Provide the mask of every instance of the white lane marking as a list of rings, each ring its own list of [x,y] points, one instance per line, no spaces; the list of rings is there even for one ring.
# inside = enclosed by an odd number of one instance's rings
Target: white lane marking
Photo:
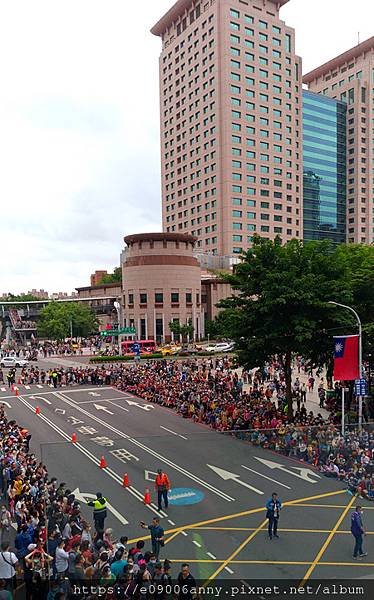
[[[123,478],[121,477],[114,471],[111,468],[107,467],[103,472],[109,476],[115,481],[120,484],[121,488],[127,490],[131,494],[141,502],[143,503],[143,495],[137,489],[132,486],[125,488],[123,488]],[[41,413],[38,418],[42,419],[44,421],[63,438],[70,443],[72,438],[63,431],[52,421]],[[94,455],[79,443],[75,443],[74,448],[78,449],[83,454],[92,462],[97,466],[98,464],[99,458]],[[34,413],[34,407],[21,396],[16,397],[32,412]],[[151,511],[157,515],[159,515],[158,511],[154,509],[150,506],[146,505]]]
[[[181,467],[177,464],[168,459],[151,448],[148,447],[109,424],[98,417],[88,412],[77,404],[71,401],[68,396],[66,396],[61,392],[54,392],[55,396],[76,410],[84,414],[91,419],[99,423],[104,427],[112,431],[118,436],[128,440],[131,443],[137,446],[152,456],[152,457],[160,460],[169,466],[181,473],[186,477],[198,483],[218,496],[229,502],[235,501],[235,499],[196,476]]]
[[[200,543],[195,540],[192,540],[192,543],[198,547],[200,548],[202,547]]]
[[[169,524],[173,525],[174,527],[176,525],[175,522],[174,522],[170,519],[168,519]]]
[[[250,468],[244,465],[241,465],[243,468],[260,476],[275,483],[280,486],[284,487],[289,490],[292,489],[291,487],[278,481]]]
[[[310,478],[311,476],[319,479],[322,477],[316,473],[312,470],[308,468],[293,466],[289,467],[300,472],[296,473],[288,469],[283,465],[279,463],[258,457],[253,457],[257,460],[266,466],[271,469],[277,469],[287,473],[293,476],[308,482],[309,483],[314,484],[318,482]]]
[[[30,400],[43,400],[46,404],[50,405],[53,403],[47,399],[41,396],[30,396]]]
[[[6,392],[7,390],[7,388],[3,387],[1,389],[2,392]]]
[[[189,535],[184,531],[179,532],[184,536],[186,537]]]
[[[188,438],[169,429],[168,428],[161,425],[160,428],[161,428],[176,436],[183,438],[185,440],[189,439]]]
[[[43,387],[43,385],[37,384],[36,387],[40,389],[44,388]]]
[[[239,475],[230,472],[219,467],[208,464],[206,465],[211,469],[220,477],[225,481],[232,480],[241,485],[262,496],[264,493],[263,491],[256,488],[245,482],[241,480]]]
[[[72,400],[72,402],[74,402],[80,405],[91,404],[97,403],[97,400],[90,400],[80,401]],[[116,397],[118,398],[108,399],[100,399],[100,402],[101,404],[106,403],[112,403],[113,400],[123,400],[123,397]],[[119,408],[121,408],[126,411],[128,412],[130,411],[126,408],[120,407],[119,405]]]
[[[25,385],[25,387],[24,385],[25,389],[29,390],[30,389],[31,389],[29,385]]]
[[[0,400],[0,404],[2,404],[6,406],[10,409],[11,407],[11,405],[7,402],[3,400]]]
[[[228,567],[226,565],[225,570],[230,574],[234,574],[234,571],[233,571]]]
[[[213,559],[216,559],[216,556],[209,552],[207,552],[207,555]]]
[[[110,411],[104,406],[94,403],[94,406],[96,410],[105,412],[110,415],[113,415],[114,413]]]
[[[117,404],[111,400],[108,400],[108,404],[109,403],[114,406],[126,412],[129,412],[129,408],[128,410],[127,408]],[[118,398],[118,400],[122,400],[124,398]]]

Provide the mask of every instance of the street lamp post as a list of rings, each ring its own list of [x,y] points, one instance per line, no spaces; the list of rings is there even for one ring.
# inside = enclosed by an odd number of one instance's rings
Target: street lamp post
[[[114,303],[114,307],[115,307],[117,314],[118,327],[117,325],[118,333],[118,340],[119,354],[120,356],[122,351],[121,344],[121,337],[120,333],[119,333],[122,326],[122,322],[121,305],[117,299]]]
[[[360,380],[363,376],[362,363],[362,326],[361,321],[358,314],[352,307],[333,301],[329,301],[328,303],[344,308],[348,310],[353,313],[357,321],[359,334],[359,376]],[[363,399],[361,395],[359,397],[359,429],[362,430],[362,417]]]

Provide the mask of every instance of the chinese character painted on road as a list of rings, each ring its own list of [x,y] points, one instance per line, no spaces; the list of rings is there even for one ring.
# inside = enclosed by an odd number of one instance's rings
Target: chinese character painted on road
[[[66,419],[73,425],[81,424],[85,422],[81,420],[80,420],[73,416],[70,416]]]
[[[78,427],[77,431],[85,435],[92,435],[98,432],[96,431],[93,427],[85,426],[83,426],[79,428]]]
[[[132,454],[128,451],[125,449],[117,449],[110,452],[111,454],[122,462],[131,461],[131,459],[134,459],[135,461],[139,461],[139,458]]]
[[[107,437],[103,436],[100,437],[92,438],[92,440],[91,440],[99,445],[107,447],[111,447],[114,446],[114,441]]]

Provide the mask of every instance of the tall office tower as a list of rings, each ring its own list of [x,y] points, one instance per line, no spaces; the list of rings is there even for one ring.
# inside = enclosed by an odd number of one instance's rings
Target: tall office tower
[[[250,245],[254,231],[272,240],[278,233],[284,241],[294,237],[302,239],[302,102],[301,59],[295,55],[294,32],[279,17],[279,10],[289,0],[178,0],[152,29],[152,33],[162,38],[162,52],[160,58],[160,99],[163,227],[166,232],[190,233],[198,237],[198,246],[202,251],[222,255],[234,256]]]
[[[303,237],[305,241],[329,239],[337,243],[344,243],[346,239],[346,119],[347,104],[343,102],[304,90],[303,95],[303,212],[304,218]]]
[[[374,239],[374,146],[373,142],[374,126],[374,37],[371,38],[326,63],[304,76],[303,81],[307,84],[310,90],[348,103],[347,112],[347,241],[359,243],[372,243]]]

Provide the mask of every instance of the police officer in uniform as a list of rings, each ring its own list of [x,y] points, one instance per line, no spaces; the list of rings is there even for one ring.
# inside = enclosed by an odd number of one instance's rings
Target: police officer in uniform
[[[155,487],[157,492],[158,498],[158,510],[161,511],[162,509],[162,500],[164,501],[165,509],[169,508],[168,507],[168,492],[171,488],[170,481],[166,473],[164,473],[160,467],[157,471],[157,475],[155,481]]]
[[[88,506],[93,507],[94,526],[99,538],[103,539],[104,527],[105,520],[107,516],[107,500],[103,496],[101,492],[97,492],[96,496],[96,500],[88,502]]]

